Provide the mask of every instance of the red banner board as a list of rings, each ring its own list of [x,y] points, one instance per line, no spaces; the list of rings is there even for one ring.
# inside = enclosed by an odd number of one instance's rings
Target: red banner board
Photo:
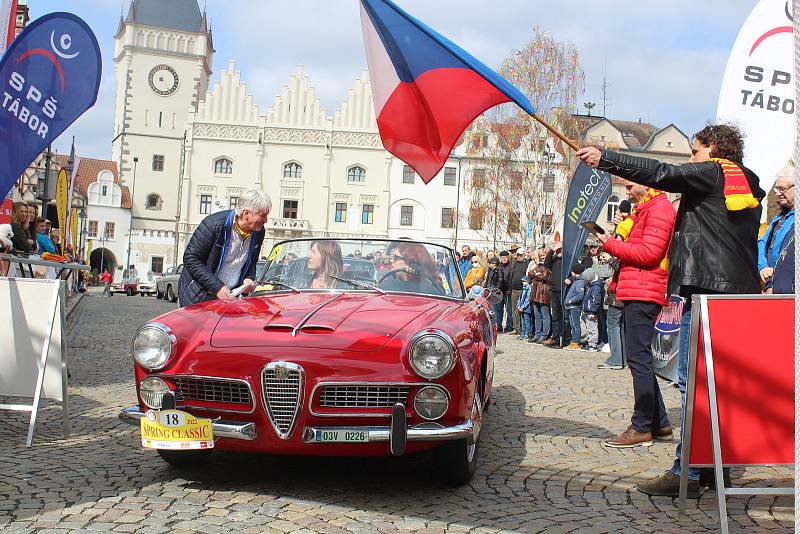
[[[11,198],[4,198],[0,204],[0,224],[7,224],[11,222],[12,210],[13,206],[13,202]]]
[[[710,332],[719,420],[722,463],[727,465],[748,464],[794,464],[794,316],[795,302],[792,298],[772,298],[708,299],[708,328]],[[689,465],[713,465],[713,458],[703,331],[703,320],[701,320],[697,350],[697,362]]]

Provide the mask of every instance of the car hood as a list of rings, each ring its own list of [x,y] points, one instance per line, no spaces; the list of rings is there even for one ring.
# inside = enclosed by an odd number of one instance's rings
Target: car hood
[[[404,295],[385,295],[350,293],[288,293],[264,297],[254,297],[240,300],[230,306],[218,323],[211,337],[211,346],[221,348],[283,347],[287,346],[361,352],[378,350],[408,324],[423,314],[443,303],[429,298]]]

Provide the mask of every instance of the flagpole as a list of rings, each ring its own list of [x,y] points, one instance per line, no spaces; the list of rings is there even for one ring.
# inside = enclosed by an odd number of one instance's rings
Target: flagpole
[[[561,133],[557,130],[544,119],[534,112],[532,115],[534,119],[544,126],[550,132],[565,143],[576,152],[580,149],[579,145],[572,140]]]

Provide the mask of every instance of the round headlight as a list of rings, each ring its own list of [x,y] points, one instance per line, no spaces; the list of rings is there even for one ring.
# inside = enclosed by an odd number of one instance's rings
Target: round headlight
[[[451,371],[455,363],[455,347],[450,337],[441,332],[420,334],[412,340],[410,354],[410,363],[415,372],[420,376],[427,379],[438,379]]]
[[[424,419],[429,420],[435,420],[441,418],[447,411],[449,404],[448,396],[444,390],[439,387],[431,386],[427,386],[420,389],[415,396],[414,401],[414,408],[417,414]]]
[[[151,323],[141,327],[132,340],[132,354],[137,363],[146,368],[152,370],[160,369],[164,367],[172,354],[175,342],[175,338],[170,329],[163,325],[156,323]]]
[[[170,391],[169,386],[162,379],[155,377],[148,377],[143,380],[140,385],[140,394],[144,403],[150,408],[155,409],[161,409],[164,395]]]

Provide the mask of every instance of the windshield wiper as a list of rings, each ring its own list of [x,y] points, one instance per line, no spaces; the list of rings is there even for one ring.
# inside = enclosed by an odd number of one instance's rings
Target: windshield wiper
[[[258,283],[257,286],[266,285],[270,285],[283,287],[288,289],[296,293],[300,293],[300,290],[283,282],[275,280],[267,280]]]
[[[386,293],[375,285],[353,280],[331,275],[330,278],[347,283],[359,288],[372,290],[377,292],[382,295],[385,295]]]

